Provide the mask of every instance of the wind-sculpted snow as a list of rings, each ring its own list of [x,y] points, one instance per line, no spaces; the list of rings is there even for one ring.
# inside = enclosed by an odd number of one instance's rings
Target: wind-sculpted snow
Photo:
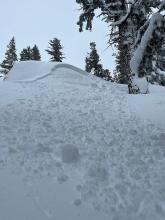
[[[39,208],[44,214],[42,220],[51,219],[57,219],[58,210],[55,204],[62,199],[64,192],[59,190],[61,196],[58,200],[56,195],[53,196],[53,187],[51,193],[46,188],[45,201],[51,194],[53,203],[48,204],[42,200],[42,206],[40,199],[41,195],[39,189],[33,194],[35,184],[38,179],[46,177],[47,181],[52,179],[59,184],[64,186],[63,190],[70,184],[74,191],[73,196],[69,200],[80,213],[78,216],[66,215],[60,219],[67,220],[87,220],[86,211],[81,212],[81,207],[92,207],[96,213],[89,219],[106,220],[165,220],[165,214],[165,125],[156,124],[150,119],[145,120],[138,115],[135,111],[134,104],[135,99],[134,96],[128,97],[125,87],[106,82],[89,76],[83,72],[81,75],[79,69],[65,64],[61,64],[54,67],[48,77],[30,83],[22,82],[21,84],[15,83],[16,88],[22,88],[24,94],[21,99],[21,95],[11,102],[0,107],[0,165],[2,170],[9,166],[14,173],[18,173],[22,175],[26,185],[30,186],[30,194]],[[162,111],[165,109],[165,100],[161,95]],[[142,101],[141,105],[145,105],[145,99],[148,96],[142,96]],[[0,205],[0,213],[3,212]],[[158,104],[153,102],[153,106]],[[97,212],[102,213],[100,216]]]
[[[35,81],[43,79],[55,73],[56,71],[57,70],[63,68],[76,72],[75,75],[79,74],[88,75],[88,73],[72,65],[61,63],[60,63],[50,62],[52,63],[33,61],[29,61],[27,62],[22,62],[16,63],[12,70],[9,72],[8,77],[7,77],[9,81],[22,82],[35,82]]]

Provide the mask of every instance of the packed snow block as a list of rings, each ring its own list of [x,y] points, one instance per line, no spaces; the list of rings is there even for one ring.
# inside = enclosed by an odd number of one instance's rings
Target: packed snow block
[[[79,156],[79,151],[77,147],[73,145],[68,145],[70,144],[63,146],[62,149],[62,161],[65,163],[70,163],[78,161],[80,154]]]

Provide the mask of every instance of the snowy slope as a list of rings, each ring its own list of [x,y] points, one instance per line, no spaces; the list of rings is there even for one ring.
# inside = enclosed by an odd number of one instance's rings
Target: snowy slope
[[[165,115],[165,89],[161,87],[150,87],[150,95],[128,95],[126,86],[113,84],[94,77],[73,66],[65,64],[34,62],[25,62],[16,65],[11,71],[7,80],[0,85],[0,168],[0,220],[78,220],[165,220]]]

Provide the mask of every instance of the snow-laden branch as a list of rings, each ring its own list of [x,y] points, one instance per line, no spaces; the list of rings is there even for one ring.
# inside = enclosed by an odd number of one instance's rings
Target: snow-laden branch
[[[130,14],[131,12],[132,6],[131,4],[129,8],[128,6],[128,9],[126,15],[121,18],[121,19],[117,21],[112,23],[111,26],[118,26],[122,24],[122,23],[126,21]]]
[[[155,13],[151,18],[147,29],[144,34],[139,45],[135,51],[132,59],[131,60],[130,65],[133,75],[134,73],[137,77],[138,76],[140,64],[141,64],[142,60],[148,44],[151,39],[153,38],[153,34],[156,28],[160,25],[164,18],[163,17],[160,13]]]
[[[140,5],[143,0],[131,0],[127,1],[127,8],[126,6],[127,11],[126,15],[124,15],[121,19],[117,21],[112,23],[111,26],[117,26],[122,25],[123,21],[124,23],[130,15],[133,8],[134,7],[138,5],[136,4]]]
[[[142,25],[138,31],[136,39],[134,45],[136,47],[140,41],[141,38],[143,33],[147,28],[150,22],[148,19],[144,24],[143,27]]]
[[[163,0],[160,5],[159,8],[159,12],[163,12],[161,11],[165,10],[165,0]]]

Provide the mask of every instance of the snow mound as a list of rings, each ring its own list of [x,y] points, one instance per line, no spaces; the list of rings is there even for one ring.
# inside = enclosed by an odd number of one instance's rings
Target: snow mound
[[[74,78],[78,77],[79,74],[87,75],[85,76],[89,75],[84,71],[78,68],[71,65],[62,63],[50,62],[32,61],[22,61],[24,62],[19,62],[14,65],[14,66],[8,74],[8,81],[25,82],[32,82],[43,79],[43,78],[58,72],[55,70],[63,69],[72,70],[72,74],[69,75],[69,78]],[[68,76],[65,71],[63,71],[60,77],[64,78],[68,77]],[[75,72],[73,75],[73,71]]]
[[[51,63],[46,62],[34,61],[20,61],[22,62],[17,62],[8,74],[8,80],[11,81],[18,81],[30,79],[39,76],[44,75],[50,73],[52,68],[53,68],[55,64],[50,62]]]

